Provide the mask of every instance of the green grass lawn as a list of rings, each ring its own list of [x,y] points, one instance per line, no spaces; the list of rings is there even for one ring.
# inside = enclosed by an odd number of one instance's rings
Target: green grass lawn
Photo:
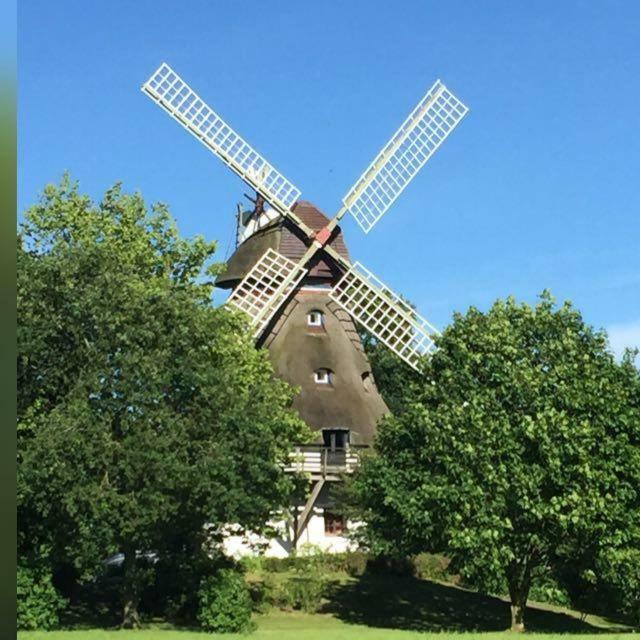
[[[235,635],[221,635],[216,637],[229,639],[260,640],[383,640],[389,639],[407,640],[416,639],[427,640],[431,638],[441,640],[448,638],[469,638],[469,633],[458,633],[428,632],[370,627],[345,622],[329,614],[307,614],[295,612],[289,613],[275,611],[266,615],[257,617],[258,629],[249,636]],[[20,640],[78,640],[86,638],[90,640],[151,640],[155,638],[162,640],[200,640],[214,635],[196,631],[179,630],[164,628],[160,626],[136,631],[104,630],[99,629],[49,632],[24,632],[17,635]],[[491,640],[513,635],[502,632],[482,632],[472,635],[479,640]],[[603,629],[594,628],[594,632],[598,632],[598,640],[606,640],[625,637],[626,633],[603,633]],[[536,633],[536,638],[544,639],[563,638],[567,640],[567,636],[559,633]],[[571,640],[589,637],[593,640],[592,634],[586,633],[570,634]]]
[[[336,582],[320,614],[310,614],[272,610],[269,614],[256,616],[257,630],[249,636],[221,635],[221,639],[243,638],[247,640],[369,640],[428,638],[469,638],[470,631],[483,639],[504,638],[509,622],[509,606],[505,600],[472,592],[450,585],[410,577],[366,575],[359,578]],[[590,615],[583,620],[578,612],[548,605],[532,604],[527,609],[526,623],[529,631],[542,639],[561,637],[573,639],[597,635],[599,639],[624,638],[632,629],[613,621]],[[22,640],[152,640],[187,640],[213,636],[202,632],[179,629],[160,624],[136,631],[105,630],[97,629],[48,632],[22,632],[17,636]]]

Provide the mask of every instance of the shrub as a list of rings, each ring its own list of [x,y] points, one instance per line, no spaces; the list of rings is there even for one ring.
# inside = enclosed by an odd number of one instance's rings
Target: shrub
[[[271,606],[286,610],[301,610],[311,612],[317,611],[320,607],[328,586],[332,579],[345,577],[336,574],[348,574],[352,576],[360,576],[365,573],[370,556],[364,552],[327,553],[311,545],[304,545],[298,554],[284,558],[262,557],[242,560],[241,565],[252,574],[250,588],[255,610],[263,613]]]
[[[53,585],[50,572],[43,570],[19,564],[17,570],[17,625],[19,629],[28,630],[46,630],[56,628],[59,623],[59,613],[64,609],[66,602],[60,595]]]
[[[276,557],[265,557],[261,564],[261,569],[268,573],[277,573],[284,572],[290,569],[292,565],[293,557],[278,558]]]
[[[256,609],[260,612],[266,612],[269,607],[276,607],[286,611],[299,610],[309,613],[317,612],[321,607],[328,583],[327,577],[317,573],[306,573],[302,571],[296,571],[293,575],[287,576],[280,574],[267,574],[256,591],[259,591]]]
[[[202,628],[207,631],[227,633],[248,631],[252,629],[253,625],[251,620],[252,602],[249,590],[242,575],[238,572],[231,569],[221,569],[217,573],[202,580],[198,595],[198,620]]]
[[[173,550],[161,557],[155,565],[154,579],[149,588],[143,593],[140,606],[141,610],[153,617],[161,617],[176,623],[191,625],[197,621],[198,607],[198,593],[200,585],[203,579],[214,574],[222,568],[229,565],[223,559],[217,556],[211,557],[202,550],[194,551],[186,547]]]
[[[597,592],[601,605],[605,604],[612,609],[626,616],[634,625],[640,625],[640,549],[634,548],[622,548],[605,551],[599,561],[600,580],[598,585]]]
[[[271,573],[266,575],[261,584],[261,598],[259,611],[265,611],[271,606],[287,610],[293,609],[290,596],[286,586],[286,579],[282,576]]]
[[[285,584],[284,590],[287,598],[287,604],[290,608],[300,610],[309,613],[315,613],[320,609],[327,585],[326,581],[322,576],[315,574],[309,574],[307,575],[299,574],[289,578]]]
[[[349,552],[351,553],[344,554],[343,565],[344,570],[351,576],[361,576],[365,573],[369,559],[368,554],[363,552]]]
[[[367,564],[367,571],[376,574],[388,575],[411,576],[414,572],[414,568],[410,559],[405,557],[396,557],[385,555],[379,555],[370,557]]]
[[[241,558],[238,563],[246,573],[259,573],[263,571],[265,567],[265,563],[268,559],[263,556],[259,555],[248,555]]]
[[[566,591],[553,576],[544,574],[533,578],[531,588],[529,594],[529,599],[533,601],[549,603],[555,605],[568,607],[572,604]]]
[[[272,595],[271,586],[268,582],[268,577],[263,579],[255,579],[247,580],[247,588],[248,588],[252,604],[253,611],[260,613],[267,613],[272,605]]]
[[[424,553],[420,553],[412,558],[413,570],[416,578],[437,581],[448,581],[450,576],[447,570],[451,561],[444,556],[436,554]]]
[[[327,553],[307,548],[302,549],[302,554],[283,558],[268,557],[260,559],[260,563],[253,561],[247,562],[243,559],[242,564],[249,570],[253,570],[257,572],[276,573],[283,573],[291,570],[300,571],[321,571],[326,573],[335,572],[345,572],[354,576],[362,575],[366,569],[369,557],[367,553],[359,551],[340,553]]]

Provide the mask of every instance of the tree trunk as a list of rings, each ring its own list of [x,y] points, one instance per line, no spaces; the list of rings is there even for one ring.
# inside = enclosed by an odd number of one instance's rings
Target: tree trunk
[[[526,602],[525,604],[512,602],[510,609],[511,611],[511,626],[510,630],[513,632],[525,632],[524,615],[526,607]]]
[[[511,604],[510,608],[511,612],[511,632],[525,632],[525,627],[524,618],[531,582],[531,567],[528,558],[520,562],[514,564],[509,570],[507,575],[509,584],[509,589]]]
[[[137,608],[138,604],[136,598],[125,598],[123,609],[123,618],[121,627],[125,629],[135,629],[140,627],[140,620]]]
[[[121,625],[124,628],[131,629],[140,627],[140,620],[138,610],[139,596],[136,555],[135,548],[127,547],[124,552],[123,573],[123,617]]]

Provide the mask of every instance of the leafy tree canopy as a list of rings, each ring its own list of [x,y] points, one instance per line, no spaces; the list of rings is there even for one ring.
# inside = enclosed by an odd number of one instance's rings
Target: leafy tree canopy
[[[182,239],[164,204],[148,210],[141,196],[124,194],[118,184],[109,190],[98,205],[82,194],[67,175],[58,186],[48,185],[40,202],[26,212],[18,237],[18,305],[19,455],[18,486],[20,554],[27,556],[39,555],[44,548],[53,562],[72,562],[81,577],[93,576],[110,553],[125,552],[124,623],[135,624],[140,581],[139,554],[162,554],[186,539],[194,549],[220,541],[220,528],[228,522],[261,532],[273,510],[285,504],[290,485],[280,466],[293,443],[307,438],[306,425],[289,409],[293,391],[274,376],[265,352],[256,351],[242,317],[226,308],[213,308],[211,298],[216,265],[211,263],[216,244],[200,238]]]
[[[569,303],[558,307],[546,291],[535,308],[511,299],[496,302],[486,314],[472,308],[464,315],[458,313],[438,341],[438,351],[424,365],[424,373],[401,412],[388,418],[379,431],[376,454],[364,463],[351,488],[360,506],[359,516],[369,523],[365,531],[372,549],[382,552],[446,551],[462,574],[485,589],[494,590],[507,582],[512,602],[512,627],[521,630],[530,583],[534,573],[571,565],[580,549],[582,573],[597,572],[606,557],[622,560],[640,547],[640,374],[633,365],[631,352],[619,365],[608,351],[606,334],[592,330]],[[638,585],[637,577],[630,578],[628,588]]]

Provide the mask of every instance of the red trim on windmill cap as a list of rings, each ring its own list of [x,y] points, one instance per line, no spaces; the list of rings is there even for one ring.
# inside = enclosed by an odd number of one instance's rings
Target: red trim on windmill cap
[[[314,205],[310,202],[304,200],[300,200],[292,207],[292,211],[310,228],[317,232],[330,223],[329,218],[325,215]],[[295,234],[288,229],[289,225],[285,225],[283,229],[279,252],[293,260],[301,258],[307,248],[307,244],[302,241],[299,234]],[[345,258],[349,260],[349,255],[340,227],[336,227],[333,232],[329,241],[332,247]],[[293,222],[290,226],[294,226]]]
[[[329,227],[325,227],[315,233],[315,240],[319,242],[322,246],[326,245],[330,238],[332,233],[328,228]]]

